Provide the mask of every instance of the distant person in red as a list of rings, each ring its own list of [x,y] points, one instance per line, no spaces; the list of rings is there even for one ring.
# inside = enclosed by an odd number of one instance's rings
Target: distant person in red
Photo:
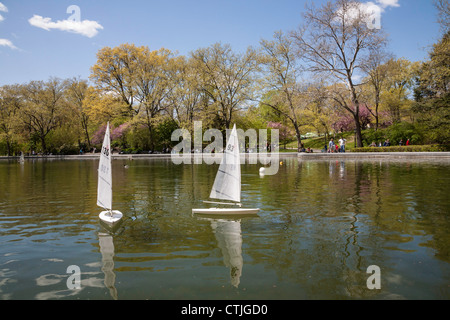
[[[410,144],[410,139],[407,139],[406,144],[406,146],[409,146]]]

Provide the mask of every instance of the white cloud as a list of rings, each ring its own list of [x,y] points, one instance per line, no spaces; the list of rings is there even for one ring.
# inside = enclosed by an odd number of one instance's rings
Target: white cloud
[[[2,3],[0,1],[0,11],[4,12],[8,12],[8,10],[6,6]]]
[[[350,22],[361,17],[366,21],[367,26],[371,29],[381,29],[381,16],[385,9],[389,7],[400,7],[399,0],[374,0],[377,2],[375,3],[371,1],[367,2],[351,2],[349,7],[346,8],[345,13],[342,8],[337,11],[337,16],[339,17],[343,17]],[[338,22],[341,18],[337,18]]]
[[[399,0],[376,0],[376,2],[380,4],[382,8],[391,7],[400,7]]]
[[[18,49],[18,48],[14,46],[14,45],[10,40],[6,39],[0,39],[0,46],[4,46],[8,47],[12,49]]]
[[[79,34],[91,38],[98,34],[98,29],[104,29],[99,23],[95,21],[85,20],[81,21],[71,20],[60,20],[53,22],[51,18],[45,18],[39,15],[35,15],[28,20],[31,25],[49,31],[52,29],[57,29],[62,31],[66,31]]]
[[[8,12],[8,10],[6,6],[0,2],[0,12]],[[3,16],[1,14],[0,17],[0,22],[4,20]]]
[[[344,12],[342,8],[337,11],[338,18],[339,17],[343,17],[349,21],[352,21],[359,18],[359,17],[364,16],[370,15],[374,12],[380,13],[383,10],[378,5],[372,2],[361,3],[359,2],[353,2],[347,7],[346,8]]]

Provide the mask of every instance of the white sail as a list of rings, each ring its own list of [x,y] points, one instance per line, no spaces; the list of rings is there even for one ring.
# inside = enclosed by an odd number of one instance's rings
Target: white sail
[[[97,201],[97,205],[105,209],[110,210],[112,209],[112,184],[111,161],[110,134],[109,123],[108,122],[103,143],[101,151],[98,172],[98,180]]]
[[[215,180],[213,187],[211,191],[210,198],[240,202],[241,192],[241,182],[240,159],[239,146],[236,125],[234,125],[233,129],[228,139],[226,148],[225,148],[221,162]]]

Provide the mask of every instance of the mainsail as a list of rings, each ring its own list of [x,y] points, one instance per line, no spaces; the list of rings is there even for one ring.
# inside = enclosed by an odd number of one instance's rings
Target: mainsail
[[[100,157],[98,172],[98,180],[97,201],[97,205],[105,209],[110,210],[112,209],[112,184],[111,161],[110,136],[109,122],[108,122],[102,147]]]
[[[239,146],[236,125],[234,126],[227,142],[227,146],[224,151],[222,159],[215,180],[213,187],[211,191],[210,198],[240,202],[241,192],[241,182],[240,159]]]

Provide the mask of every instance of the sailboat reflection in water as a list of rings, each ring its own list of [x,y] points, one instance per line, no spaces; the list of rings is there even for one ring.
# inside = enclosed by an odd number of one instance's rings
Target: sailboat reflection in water
[[[236,221],[217,219],[211,219],[211,226],[215,234],[215,236],[218,242],[218,245],[222,252],[224,263],[230,270],[231,283],[234,287],[238,288],[243,267],[242,246],[241,223],[240,221]]]
[[[115,285],[116,276],[114,272],[114,259],[113,261],[114,253],[114,249],[113,236],[109,234],[104,232],[99,232],[99,241],[100,251],[102,255],[102,270],[105,276],[104,281],[106,288],[108,288],[111,296],[114,300],[118,300],[118,294]]]

